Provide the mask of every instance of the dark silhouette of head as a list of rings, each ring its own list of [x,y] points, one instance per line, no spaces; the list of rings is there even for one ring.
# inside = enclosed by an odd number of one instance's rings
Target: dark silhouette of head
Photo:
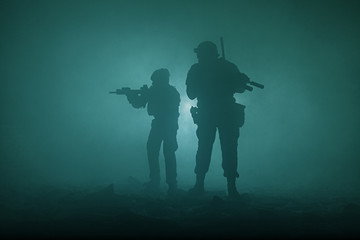
[[[153,81],[153,86],[156,86],[165,85],[169,84],[169,80],[170,74],[168,70],[169,69],[163,68],[156,70],[152,73],[151,77],[152,83]]]
[[[210,41],[204,41],[199,44],[197,48],[194,49],[194,51],[197,55],[198,61],[201,62],[212,62],[216,60],[219,56],[219,55],[216,44]]]

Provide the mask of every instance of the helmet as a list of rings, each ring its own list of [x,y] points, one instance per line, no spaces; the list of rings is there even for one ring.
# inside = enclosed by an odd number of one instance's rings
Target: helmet
[[[197,48],[194,49],[194,52],[201,58],[202,56],[207,57],[213,57],[217,58],[219,56],[216,44],[210,41],[204,41],[199,44]]]
[[[169,69],[163,68],[156,70],[152,73],[151,78],[151,79],[153,82],[162,83],[167,83],[169,82],[169,78],[170,74],[168,70]]]

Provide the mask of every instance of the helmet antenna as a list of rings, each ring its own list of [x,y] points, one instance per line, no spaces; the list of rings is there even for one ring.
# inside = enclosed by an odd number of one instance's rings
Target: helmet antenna
[[[223,59],[225,59],[225,55],[224,44],[223,37],[221,37],[220,40],[221,45],[222,55]]]

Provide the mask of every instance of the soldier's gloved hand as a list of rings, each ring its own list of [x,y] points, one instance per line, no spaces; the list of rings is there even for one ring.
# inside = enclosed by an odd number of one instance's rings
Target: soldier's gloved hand
[[[130,104],[134,104],[132,103],[136,102],[137,96],[138,95],[134,93],[130,93],[126,95],[127,99]]]
[[[246,89],[247,85],[250,81],[249,77],[245,74],[244,73],[240,73],[239,75],[239,79],[238,84],[236,88],[236,92],[239,93],[243,93]]]
[[[148,90],[148,86],[146,85],[144,85],[140,88],[143,92],[144,91]]]
[[[240,73],[240,79],[246,83],[250,82],[250,78],[245,74],[244,73]]]
[[[144,99],[148,99],[149,95],[149,91],[148,91],[149,89],[147,85],[143,85],[140,89],[141,91],[141,95]]]

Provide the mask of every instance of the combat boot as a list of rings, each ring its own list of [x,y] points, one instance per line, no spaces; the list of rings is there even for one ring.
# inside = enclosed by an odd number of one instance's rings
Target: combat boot
[[[177,184],[169,184],[167,194],[169,195],[167,196],[172,196],[176,195],[177,191],[178,191]]]
[[[189,192],[190,195],[203,195],[205,193],[204,186],[204,181],[205,175],[201,174],[197,174],[196,177],[196,182],[193,188],[190,189]]]
[[[159,191],[160,186],[160,182],[158,181],[151,180],[151,181],[145,183],[144,186],[144,190],[147,192],[155,192]]]
[[[233,198],[238,198],[240,196],[236,188],[235,179],[233,178],[228,178],[227,181],[228,197]]]

